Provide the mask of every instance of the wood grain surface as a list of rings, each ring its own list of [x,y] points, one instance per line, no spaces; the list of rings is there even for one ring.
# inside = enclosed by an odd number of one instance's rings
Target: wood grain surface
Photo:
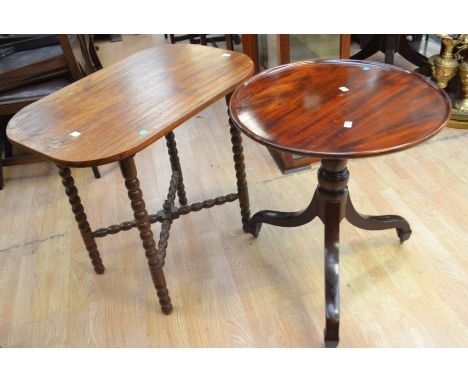
[[[9,139],[15,144],[30,150],[59,164],[72,167],[82,167],[105,164],[133,155],[160,138],[223,96],[231,92],[241,83],[253,74],[253,64],[247,56],[236,52],[196,45],[167,45],[148,49],[135,54],[120,62],[81,80],[25,108],[10,121],[7,130]],[[73,136],[74,131],[81,135]]]
[[[346,60],[321,60],[287,64],[264,72],[247,81],[231,97],[230,112],[235,122],[241,130],[253,139],[265,145],[297,154],[327,158],[349,158],[376,155],[408,148],[425,140],[437,133],[446,123],[450,114],[450,101],[443,91],[420,75],[392,66],[373,62]],[[345,122],[352,123],[352,127],[345,127]]]

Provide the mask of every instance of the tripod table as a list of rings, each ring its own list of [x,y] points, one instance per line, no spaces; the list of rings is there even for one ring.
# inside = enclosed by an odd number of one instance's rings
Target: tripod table
[[[434,84],[420,75],[389,65],[363,61],[343,60],[319,60],[284,65],[263,72],[248,80],[235,91],[230,101],[230,114],[237,127],[249,137],[265,146],[304,156],[321,157],[321,166],[318,171],[318,186],[310,203],[302,212],[283,212],[267,210],[257,212],[249,222],[250,231],[257,238],[263,223],[285,227],[294,227],[304,225],[318,216],[325,226],[325,304],[326,326],[324,333],[326,347],[336,347],[339,340],[339,240],[340,222],[345,218],[352,224],[362,229],[375,230],[395,229],[401,242],[409,239],[411,232],[410,226],[404,218],[395,215],[373,216],[362,215],[355,210],[351,201],[347,186],[349,175],[346,164],[348,159],[381,155],[409,148],[431,137],[444,127],[450,115],[450,102],[447,96]]]

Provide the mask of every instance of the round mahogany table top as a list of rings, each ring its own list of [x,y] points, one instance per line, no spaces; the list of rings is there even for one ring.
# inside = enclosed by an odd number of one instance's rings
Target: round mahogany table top
[[[444,127],[450,116],[451,103],[447,95],[434,84],[420,75],[391,65],[363,61],[331,60],[306,61],[283,65],[263,72],[244,82],[232,95],[230,103],[230,114],[237,127],[251,138],[264,145],[301,155],[343,159],[376,155],[402,150],[415,145],[431,137]]]

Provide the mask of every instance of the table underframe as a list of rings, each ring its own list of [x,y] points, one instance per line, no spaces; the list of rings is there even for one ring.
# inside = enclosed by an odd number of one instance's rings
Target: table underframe
[[[345,218],[352,224],[360,228],[368,230],[383,230],[395,228],[402,243],[409,238],[412,232],[407,221],[400,216],[394,215],[370,216],[360,214],[355,209],[351,201],[347,185],[349,177],[349,173],[346,166],[348,160],[336,159],[321,159],[321,166],[318,171],[318,185],[311,202],[304,210],[296,212],[284,212],[268,210],[260,211],[253,215],[249,222],[250,230],[256,238],[261,230],[262,223],[285,227],[297,227],[308,223],[316,217],[320,218],[325,227],[324,243],[325,269],[325,313],[326,323],[324,333],[326,347],[337,347],[339,340],[340,307],[339,302],[340,297],[339,290],[339,241],[340,223]]]
[[[178,153],[173,131],[165,136],[171,163],[172,174],[166,199],[161,210],[154,214],[148,214],[141,189],[133,156],[119,161],[121,172],[124,179],[134,216],[134,220],[128,221],[92,231],[78,193],[70,168],[58,165],[61,178],[84,243],[96,273],[101,274],[105,271],[95,239],[134,228],[138,228],[147,260],[151,276],[164,314],[170,314],[173,309],[163,270],[170,230],[173,220],[192,212],[239,200],[243,230],[247,233],[252,232],[248,223],[250,216],[248,188],[246,178],[241,134],[229,117],[230,130],[235,172],[237,180],[237,193],[233,193],[196,203],[188,205]],[[157,222],[161,223],[161,229],[158,244],[154,240],[151,225]],[[180,206],[176,208],[174,204],[177,192]],[[230,94],[225,99],[229,103]]]

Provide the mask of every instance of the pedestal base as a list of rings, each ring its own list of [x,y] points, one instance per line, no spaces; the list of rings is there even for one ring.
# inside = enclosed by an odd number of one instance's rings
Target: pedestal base
[[[324,247],[325,263],[325,304],[326,326],[324,335],[326,347],[336,347],[339,341],[339,323],[340,319],[339,302],[339,232],[340,222],[345,218],[352,224],[360,228],[368,230],[376,230],[395,229],[400,241],[403,242],[409,238],[412,232],[408,223],[404,218],[396,215],[370,216],[360,214],[355,209],[350,198],[347,186],[349,175],[346,165],[347,160],[338,160],[322,159],[318,174],[319,184],[311,202],[307,208],[302,211],[294,212],[284,212],[265,210],[256,213],[249,222],[249,230],[257,238],[263,223],[285,227],[297,227],[308,223],[316,217],[320,218],[325,227]]]

